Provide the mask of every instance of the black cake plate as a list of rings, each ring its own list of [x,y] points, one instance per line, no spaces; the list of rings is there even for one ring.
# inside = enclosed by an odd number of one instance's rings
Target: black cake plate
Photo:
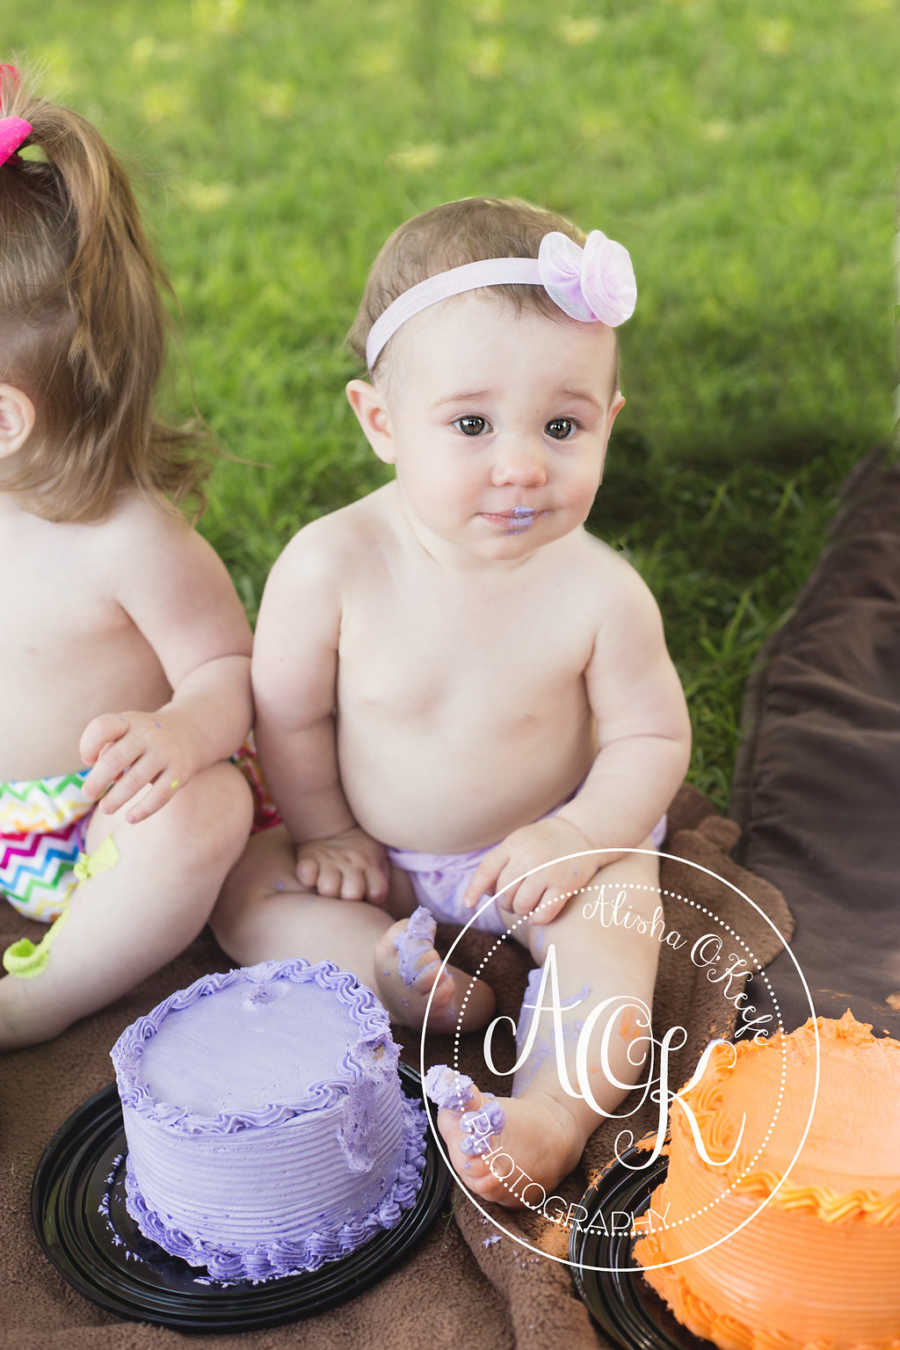
[[[635,1240],[626,1232],[583,1231],[573,1227],[569,1245],[569,1259],[576,1288],[595,1322],[620,1350],[716,1350],[709,1341],[696,1337],[678,1322],[640,1274],[641,1268],[632,1255]],[[631,1170],[621,1162],[614,1163],[597,1184],[589,1188],[580,1202],[591,1217],[599,1212],[611,1218],[607,1225],[611,1230],[613,1210],[638,1215],[646,1209],[656,1186],[664,1180],[668,1161],[662,1157],[645,1169]],[[625,1162],[641,1156],[634,1148],[624,1155]]]
[[[314,1271],[255,1284],[249,1281],[222,1282],[170,1255],[142,1236],[125,1209],[124,1182],[126,1145],[118,1090],[113,1082],[78,1107],[51,1139],[38,1164],[31,1190],[32,1221],[43,1251],[70,1284],[92,1302],[122,1317],[154,1323],[182,1332],[210,1333],[263,1328],[291,1322],[339,1304],[372,1285],[403,1260],[420,1241],[442,1209],[452,1180],[429,1129],[426,1134],[425,1168],[417,1200],[392,1229],[379,1232],[357,1250]],[[401,1061],[399,1071],[407,1097],[422,1099],[420,1074]]]

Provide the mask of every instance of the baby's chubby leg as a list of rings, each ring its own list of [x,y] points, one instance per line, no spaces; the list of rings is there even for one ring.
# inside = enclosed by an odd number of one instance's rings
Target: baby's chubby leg
[[[416,903],[408,877],[392,867],[388,897],[383,905],[319,895],[300,883],[296,875],[294,846],[283,826],[255,835],[229,876],[210,921],[219,944],[235,960],[243,964],[301,956],[313,963],[327,959],[350,972],[379,995],[394,1023],[420,1027],[441,960],[432,945],[433,927],[425,941],[421,915],[414,920],[412,934],[407,931]],[[430,1002],[429,1025],[434,1031],[456,1027],[463,994],[472,983],[470,975],[450,965],[440,976]],[[477,981],[467,1001],[463,1027],[482,1026],[493,1009],[493,993],[483,981]]]
[[[440,1109],[438,1124],[455,1168],[472,1192],[511,1208],[540,1201],[541,1188],[548,1191],[578,1163],[588,1137],[604,1118],[602,1112],[613,1113],[628,1089],[642,1079],[643,1036],[649,1029],[640,1025],[640,1004],[651,1008],[659,953],[658,939],[619,922],[605,926],[597,915],[611,912],[613,900],[622,893],[624,901],[618,913],[623,919],[627,911],[646,919],[648,926],[659,903],[658,860],[648,839],[642,847],[651,851],[630,854],[600,871],[584,895],[571,898],[565,909],[546,926],[522,922],[514,929],[515,936],[528,946],[544,972],[533,971],[517,1023],[517,1054],[523,1054],[532,1016],[540,1018],[527,1059],[515,1071],[510,1096],[486,1104],[497,1121],[497,1106],[503,1111],[499,1130],[480,1109],[485,1099],[474,1087],[463,1110]],[[599,1111],[581,1092],[575,1060],[580,1034],[590,1011],[609,998],[610,1006],[593,1021],[586,1057],[587,1083]],[[533,1001],[543,975],[547,975],[542,1007],[548,1008],[552,1001],[551,975],[555,967],[559,989],[561,1037],[555,1037],[551,1012],[530,1013],[524,1005]],[[605,1027],[613,1019],[606,1064],[600,1051]],[[595,904],[602,886],[610,908],[602,912]],[[480,1133],[479,1151],[472,1152],[472,1132]],[[565,1069],[558,1065],[558,1044]]]
[[[71,896],[67,913],[54,936],[43,970],[29,977],[6,975],[0,982],[0,1049],[9,1050],[55,1037],[75,1021],[118,998],[189,945],[208,919],[224,877],[245,844],[252,820],[252,804],[247,784],[235,766],[221,762],[195,775],[163,807],[139,823],[131,824],[125,818],[134,801],[109,815],[96,808],[88,828],[85,851],[89,859],[110,834],[113,840],[112,865],[79,883]]]

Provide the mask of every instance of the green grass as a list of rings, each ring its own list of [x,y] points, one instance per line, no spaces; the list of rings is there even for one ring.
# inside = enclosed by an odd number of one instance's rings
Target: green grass
[[[234,460],[218,466],[203,529],[226,560],[252,617],[272,559],[298,525],[382,482],[380,467],[362,444],[341,390],[355,367],[341,347],[372,256],[388,232],[409,214],[452,196],[522,194],[628,243],[639,279],[639,309],[621,337],[627,407],[619,421],[593,526],[628,552],[659,596],[673,653],[690,697],[695,733],[692,779],[724,804],[737,744],[741,688],[758,645],[787,609],[821,544],[839,482],[857,457],[890,436],[894,374],[892,265],[896,20],[893,0],[781,0],[777,8],[732,0],[576,0],[551,8],[541,0],[388,0],[340,5],[322,0],[158,0],[157,4],[45,0],[39,25],[15,10],[4,20],[5,49],[47,64],[46,88],[96,121],[142,177],[141,194],[184,310],[169,403],[186,413],[193,397]]]

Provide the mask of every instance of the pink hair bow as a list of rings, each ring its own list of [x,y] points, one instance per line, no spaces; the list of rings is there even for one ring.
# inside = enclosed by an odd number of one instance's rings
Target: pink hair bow
[[[15,154],[33,130],[31,124],[19,117],[8,116],[0,118],[0,165],[4,164],[11,156]],[[18,86],[20,79],[18,70],[12,64],[0,64],[0,88],[5,80],[9,80],[14,86]]]
[[[553,301],[569,316],[583,322],[601,321],[614,328],[631,317],[636,306],[637,288],[630,255],[624,246],[608,238],[602,231],[594,230],[588,235],[583,249],[563,233],[554,231],[545,235],[540,244],[538,262],[541,281]]]
[[[4,164],[10,157],[16,153],[34,129],[26,120],[17,117],[9,116],[0,119],[0,165]]]

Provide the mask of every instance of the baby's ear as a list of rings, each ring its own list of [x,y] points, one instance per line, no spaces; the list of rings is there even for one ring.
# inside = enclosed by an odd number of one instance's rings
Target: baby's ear
[[[615,420],[625,404],[625,398],[617,388],[612,401],[607,416],[604,447],[598,486],[602,484],[609,439]]]
[[[625,405],[626,399],[617,388],[611,404],[608,416],[607,435],[611,432],[614,422]]]
[[[395,463],[395,452],[389,414],[384,396],[375,386],[361,379],[353,379],[346,386],[347,397],[365,435],[377,456],[385,463]]]
[[[14,455],[25,443],[33,428],[35,420],[35,409],[30,399],[23,391],[9,384],[0,384],[0,458]]]

